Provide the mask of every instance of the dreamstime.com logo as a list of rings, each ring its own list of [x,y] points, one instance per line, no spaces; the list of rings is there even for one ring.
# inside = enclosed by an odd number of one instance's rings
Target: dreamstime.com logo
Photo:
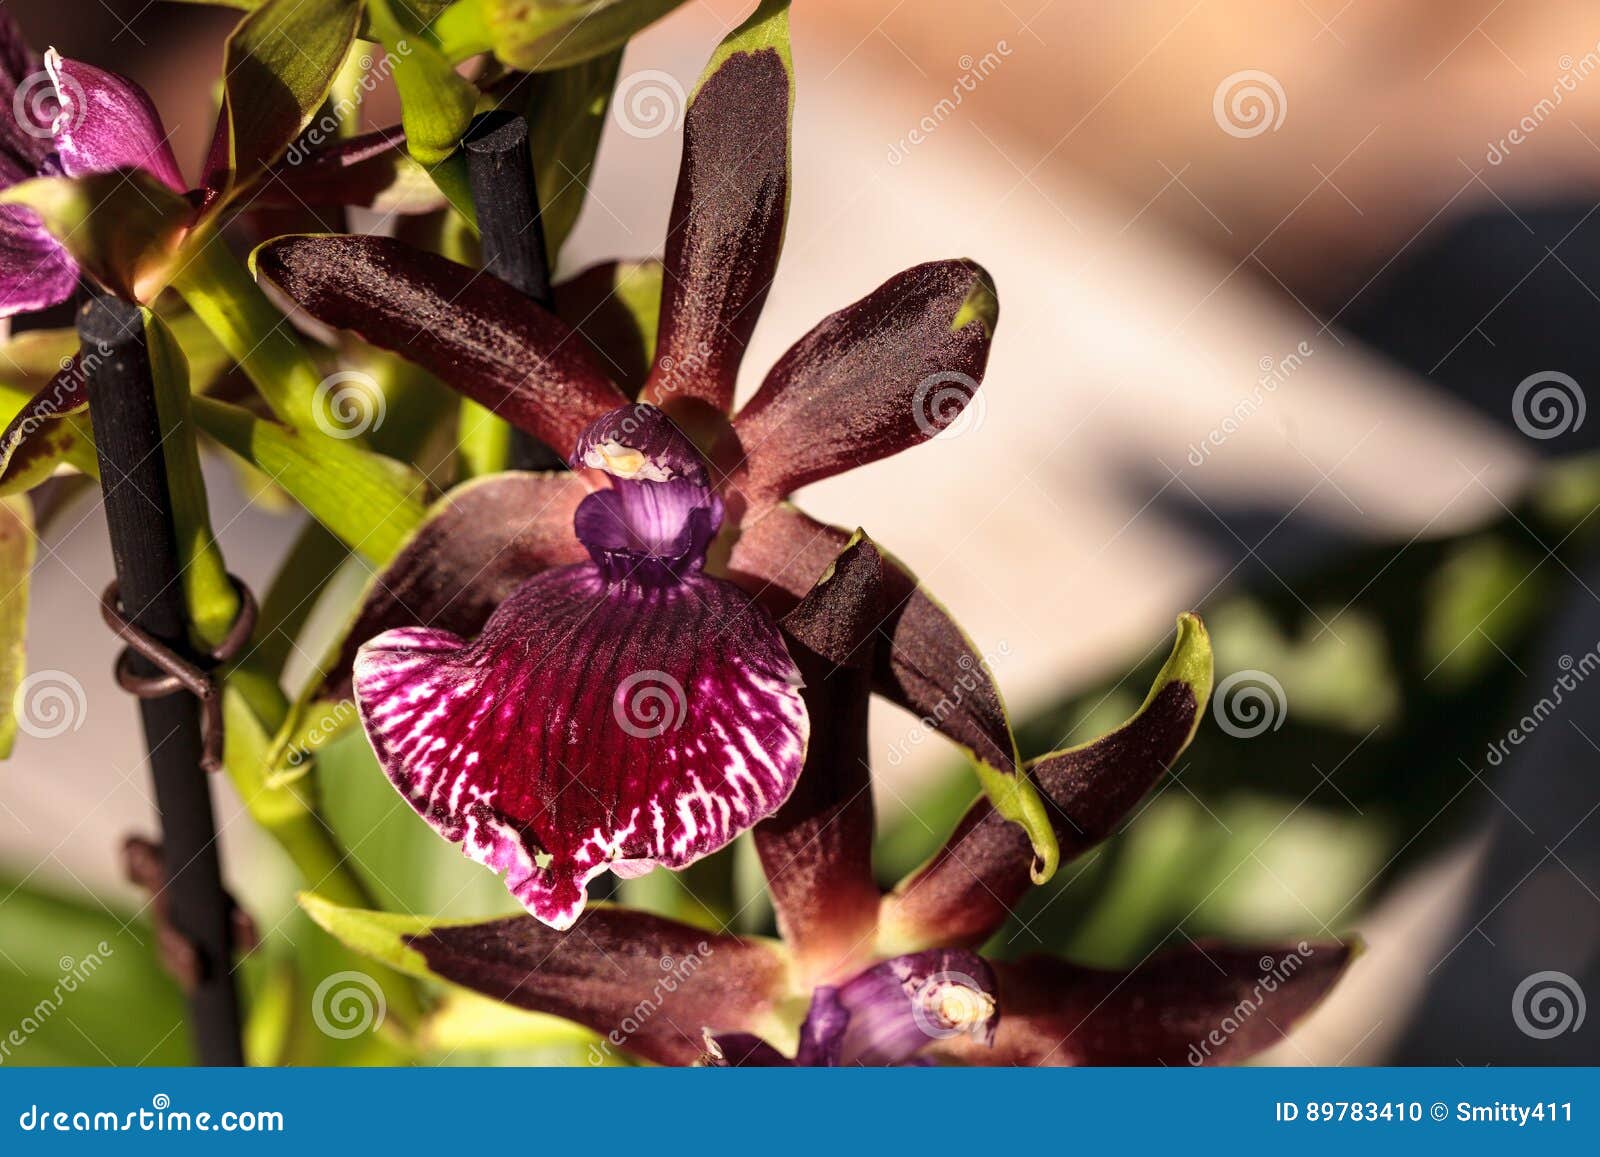
[[[687,696],[681,683],[669,673],[657,670],[644,670],[630,675],[619,684],[613,697],[612,708],[614,719],[624,732],[637,739],[653,739],[682,726],[687,716]]]
[[[671,73],[651,69],[631,73],[618,83],[612,103],[613,116],[617,123],[628,135],[641,139],[651,139],[677,129],[682,125],[687,105],[687,97],[684,87]]]
[[[1280,82],[1268,72],[1256,69],[1247,69],[1230,74],[1218,84],[1213,96],[1213,116],[1218,126],[1228,135],[1243,139],[1257,137],[1269,131],[1276,132],[1284,123],[1287,113],[1287,96]]]
[[[1213,715],[1222,730],[1235,738],[1253,738],[1271,730],[1279,730],[1287,716],[1287,698],[1281,683],[1269,673],[1258,669],[1247,669],[1230,674],[1217,685],[1213,698]]]
[[[330,974],[319,983],[313,994],[311,1008],[313,1020],[320,1031],[333,1039],[350,1039],[375,1030],[382,1025],[386,1017],[386,999],[381,987],[373,977],[361,971],[350,970]]]
[[[1536,1039],[1550,1039],[1568,1032],[1576,1032],[1582,1027],[1586,1014],[1586,1002],[1583,990],[1575,978],[1561,971],[1547,970],[1531,974],[1519,983],[1512,996],[1512,1015],[1517,1028],[1528,1037]]]
[[[14,693],[13,712],[19,728],[26,734],[36,739],[47,740],[81,729],[87,717],[88,704],[84,688],[74,676],[65,671],[50,669],[32,673],[22,680]]]
[[[281,1133],[286,1130],[282,1111],[225,1110],[218,1113],[173,1109],[171,1096],[158,1092],[151,1099],[149,1106],[126,1111],[55,1109],[32,1104],[18,1116],[18,1126],[22,1131],[32,1133],[170,1133],[208,1132],[239,1133]]]
[[[975,92],[982,83],[997,71],[1014,52],[1006,39],[999,39],[991,50],[976,58],[970,54],[961,55],[957,63],[961,72],[951,87],[950,95],[942,98],[897,141],[890,145],[887,155],[888,164],[898,167],[910,154],[911,150],[930,139],[934,133],[956,113],[968,95]]]
[[[1557,371],[1542,371],[1526,377],[1515,389],[1512,399],[1512,416],[1517,427],[1526,436],[1539,440],[1549,440],[1581,428],[1586,416],[1586,397],[1580,384],[1570,375]]]

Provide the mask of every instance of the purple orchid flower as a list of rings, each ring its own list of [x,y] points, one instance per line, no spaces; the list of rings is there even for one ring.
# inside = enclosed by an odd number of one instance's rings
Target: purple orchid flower
[[[1352,945],[1329,941],[1233,946],[1193,941],[1120,971],[1087,968],[1047,955],[992,961],[972,948],[993,940],[1029,887],[1029,840],[980,798],[930,863],[884,895],[871,872],[873,826],[865,719],[889,573],[872,541],[859,535],[779,626],[802,675],[813,730],[804,772],[787,802],[752,832],[775,906],[781,939],[711,932],[640,910],[604,904],[586,910],[565,934],[529,917],[459,923],[353,912],[312,896],[302,900],[311,916],[354,948],[518,1007],[574,1020],[599,1034],[590,1055],[595,1064],[626,1055],[670,1065],[974,1065],[1213,1064],[1242,1060],[1278,1041],[1337,982],[1355,953]],[[1065,856],[1078,856],[1115,831],[1187,745],[1204,714],[1211,678],[1210,645],[1198,618],[1184,616],[1172,652],[1140,710],[1099,740],[1034,759],[1025,770],[1044,795]]]
[[[577,330],[493,277],[386,237],[286,236],[257,249],[255,267],[316,319],[407,357],[553,448],[573,448],[594,424],[616,420],[636,392],[698,449],[694,488],[631,480],[631,489],[598,504],[574,475],[505,475],[468,484],[448,497],[376,581],[318,697],[347,697],[357,646],[385,630],[416,625],[471,638],[535,573],[620,549],[630,558],[663,550],[618,516],[636,500],[681,503],[706,511],[692,530],[673,507],[671,534],[712,535],[690,557],[748,592],[774,617],[792,610],[851,538],[848,531],[816,522],[787,503],[793,489],[924,442],[955,420],[982,380],[999,308],[988,274],[968,259],[915,266],[820,324],[781,358],[751,402],[730,420],[735,376],[776,267],[787,209],[792,80],[784,5],[770,1],[723,43],[686,113],[684,150],[664,262],[602,265],[557,288],[557,312],[579,323]],[[1025,826],[1040,879],[1054,868],[1055,840],[1036,789],[1025,775],[998,689],[974,645],[904,567],[885,559],[886,604],[877,626],[890,645],[873,651],[872,690],[924,718],[971,753],[1001,822]],[[617,686],[607,658],[633,619],[619,615],[614,626],[593,620],[560,668],[595,683],[581,694],[591,704]],[[660,277],[659,338],[640,364],[639,325],[611,292],[623,270]],[[631,794],[614,822],[544,835],[566,849],[581,839],[614,844],[640,798]],[[877,897],[862,894],[827,920],[842,946],[852,944]],[[559,722],[539,707],[500,709],[526,713],[525,744],[553,754],[557,740],[534,728]],[[725,797],[714,804],[745,826],[762,817]],[[393,780],[409,777],[379,736],[379,751]],[[591,772],[608,786],[625,779],[622,768]],[[623,441],[631,462],[650,463],[652,453]],[[608,788],[595,805],[616,809],[620,799]],[[555,757],[503,753],[520,765]],[[601,743],[601,736],[579,731],[571,744]],[[495,821],[526,823],[527,806]],[[504,683],[495,688],[510,696],[535,687]],[[651,570],[682,571],[663,557],[649,563]],[[405,695],[403,671],[385,693]],[[692,788],[683,765],[674,791]],[[723,636],[747,630],[737,617]]]
[[[473,643],[438,628],[403,628],[382,634],[362,647],[354,665],[354,688],[361,715],[385,772],[415,810],[474,859],[506,874],[507,886],[532,914],[556,929],[568,928],[583,909],[587,882],[605,869],[629,877],[661,865],[679,869],[722,847],[788,799],[803,765],[809,727],[797,670],[771,617],[736,586],[703,573],[706,552],[724,514],[699,454],[659,409],[641,404],[602,415],[581,434],[570,464],[608,476],[612,487],[589,493],[574,510],[573,527],[590,561],[543,571],[499,605]]]
[[[181,196],[186,187],[150,97],[128,79],[48,51],[42,60],[29,49],[12,14],[0,9],[0,104],[10,112],[0,126],[0,191],[37,176],[76,176],[138,168]],[[0,205],[0,317],[46,308],[71,297],[81,277],[77,263],[30,209],[18,205]]]

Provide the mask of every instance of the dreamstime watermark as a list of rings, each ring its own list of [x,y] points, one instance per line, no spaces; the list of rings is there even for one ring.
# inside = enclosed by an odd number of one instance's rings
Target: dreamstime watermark
[[[1570,54],[1562,56],[1558,62],[1561,73],[1552,84],[1550,96],[1541,98],[1502,138],[1487,143],[1486,160],[1490,165],[1499,166],[1508,158],[1512,150],[1529,139],[1546,121],[1564,101],[1566,96],[1576,91],[1582,81],[1600,70],[1600,42],[1594,48],[1576,61]]]
[[[1564,705],[1567,695],[1573,693],[1595,672],[1600,669],[1600,641],[1576,660],[1570,655],[1562,655],[1557,664],[1563,673],[1557,677],[1547,694],[1543,696],[1510,727],[1502,738],[1489,744],[1486,751],[1486,762],[1491,766],[1499,767],[1510,754],[1510,749],[1519,746]]]
[[[1284,88],[1274,76],[1264,70],[1246,69],[1231,74],[1223,79],[1214,91],[1212,111],[1217,125],[1228,135],[1242,139],[1257,137],[1269,131],[1277,132],[1286,119],[1288,102]]]
[[[1564,972],[1549,970],[1534,973],[1523,979],[1514,991],[1511,1002],[1513,1019],[1518,1029],[1527,1036],[1536,1039],[1550,1039],[1568,1032],[1576,1032],[1582,1027],[1586,1014],[1585,995],[1577,980]]]
[[[941,371],[927,376],[918,384],[912,399],[913,417],[918,429],[928,438],[942,435],[947,438],[957,438],[976,431],[982,427],[987,415],[986,397],[979,390],[979,383],[972,376],[956,371]]]
[[[309,759],[313,758],[319,748],[342,733],[357,713],[356,705],[350,699],[341,699],[319,715],[312,723],[303,730],[296,745],[287,754],[285,761],[290,768],[297,768]]]
[[[641,139],[651,139],[677,129],[683,122],[687,105],[687,97],[684,87],[672,74],[661,70],[650,69],[631,73],[618,83],[612,103],[613,118],[626,134]]]
[[[1281,728],[1287,716],[1287,698],[1281,683],[1269,673],[1258,669],[1247,669],[1232,673],[1217,685],[1213,698],[1213,715],[1222,730],[1234,738],[1253,738],[1270,730],[1275,731]]]
[[[966,973],[955,971],[941,971],[930,976],[916,988],[911,997],[913,1021],[926,1036],[936,1040],[969,1034],[978,1035],[996,1014],[996,1002],[980,981]]]
[[[281,1133],[285,1131],[284,1113],[274,1110],[224,1110],[219,1113],[173,1109],[171,1096],[158,1092],[151,1099],[150,1106],[125,1111],[56,1109],[32,1104],[18,1116],[18,1126],[23,1132],[56,1133],[180,1133],[199,1132],[252,1133],[256,1132]]]
[[[977,58],[965,53],[957,62],[961,72],[952,85],[950,95],[942,98],[897,141],[890,145],[887,155],[889,165],[898,166],[909,156],[912,149],[926,142],[961,106],[966,96],[972,93],[1012,55],[1014,50],[1005,39],[999,39],[991,50]]]
[[[1586,416],[1586,396],[1580,384],[1571,376],[1563,372],[1546,370],[1530,375],[1517,385],[1512,398],[1512,415],[1517,428],[1526,436],[1539,440],[1549,440],[1581,428]]]
[[[311,1007],[313,1020],[319,1030],[333,1039],[350,1039],[375,1030],[383,1024],[387,1011],[385,995],[379,983],[372,976],[357,970],[347,970],[328,975],[317,986],[312,996]]]
[[[595,1066],[605,1064],[613,1055],[613,1048],[624,1048],[630,1039],[641,1031],[683,985],[687,984],[714,953],[713,947],[706,941],[700,941],[691,952],[678,959],[666,954],[657,961],[662,975],[651,988],[608,1034],[589,1046],[588,1061]]]
[[[1007,641],[1001,641],[993,653],[987,653],[976,659],[971,654],[963,654],[956,663],[960,671],[950,688],[929,713],[921,717],[906,736],[891,746],[887,759],[892,766],[898,766],[932,734],[937,733],[944,721],[957,712],[972,694],[982,687],[989,686],[985,671],[995,666],[994,656],[1005,657],[1012,653]]]
[[[80,959],[64,955],[58,962],[59,975],[49,994],[39,1000],[27,1014],[0,1039],[0,1065],[9,1060],[15,1050],[22,1048],[30,1037],[41,1029],[64,1005],[69,997],[90,980],[114,951],[108,941],[100,940],[92,951]]]
[[[35,739],[47,740],[80,730],[87,717],[88,704],[86,693],[80,682],[67,671],[48,669],[32,673],[23,679],[16,689],[13,699],[13,713],[21,730]]]
[[[1241,430],[1246,422],[1262,409],[1270,396],[1304,365],[1305,361],[1314,355],[1315,350],[1307,341],[1300,341],[1291,353],[1279,359],[1265,354],[1258,363],[1260,374],[1250,394],[1236,403],[1231,412],[1198,441],[1189,445],[1187,459],[1195,468],[1203,465],[1209,458],[1212,452]]]
[[[1228,1043],[1261,1009],[1266,1000],[1303,968],[1316,951],[1308,942],[1300,941],[1293,949],[1280,957],[1262,956],[1258,962],[1260,974],[1251,990],[1199,1041],[1191,1044],[1187,1056],[1188,1064],[1197,1067],[1204,1064]]]
[[[394,72],[396,56],[403,60],[411,54],[412,48],[405,39],[396,40],[392,55],[387,52],[377,61],[369,54],[364,54],[358,61],[361,73],[354,90],[345,92],[336,103],[308,126],[284,153],[283,164],[296,167],[311,156],[314,150],[326,143],[340,139],[342,126],[350,122],[365,97],[370,95]]]
[[[669,673],[654,669],[636,672],[621,681],[613,695],[612,710],[615,720],[624,732],[638,739],[653,739],[682,726],[687,716],[687,696],[681,683]]]
[[[387,415],[387,400],[381,387],[373,377],[360,371],[344,370],[330,375],[320,382],[313,394],[313,416],[316,424],[323,433],[335,439],[346,440],[357,438],[381,427]]]
[[[84,395],[86,382],[102,362],[113,354],[111,345],[99,341],[91,348],[63,358],[59,361],[59,371],[44,389],[35,395],[9,431],[6,440],[6,448],[15,448],[33,436],[47,423],[82,411],[85,407]]]

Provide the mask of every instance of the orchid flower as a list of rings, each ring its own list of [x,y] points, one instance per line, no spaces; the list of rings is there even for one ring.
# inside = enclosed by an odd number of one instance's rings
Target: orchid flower
[[[781,358],[753,399],[730,421],[735,376],[777,265],[787,211],[793,79],[785,2],[768,0],[716,50],[686,113],[684,149],[664,264],[622,263],[591,269],[557,290],[558,311],[582,321],[578,331],[495,278],[389,238],[342,236],[283,237],[257,249],[255,268],[315,318],[410,359],[520,428],[565,453],[595,424],[627,410],[639,332],[657,331],[642,397],[698,448],[706,493],[694,500],[717,511],[718,531],[703,550],[708,570],[742,586],[775,616],[794,608],[850,538],[849,532],[814,521],[785,501],[793,489],[924,442],[954,421],[982,379],[999,310],[993,284],[975,262],[953,259],[916,266],[824,321]],[[388,628],[422,625],[470,638],[535,570],[583,559],[568,529],[588,486],[578,476],[504,476],[474,483],[451,494],[376,582],[320,692],[325,699],[345,696],[356,645]],[[887,605],[880,628],[889,641],[870,672],[875,691],[929,721],[968,752],[1001,820],[1015,822],[1032,847],[1034,879],[1048,878],[1056,863],[1056,841],[1039,794],[1025,775],[998,689],[973,644],[903,566],[886,560]],[[659,269],[659,317],[646,318],[623,307],[651,277]],[[563,838],[615,846],[616,832],[631,822],[631,807],[613,817],[619,827],[584,828]],[[572,658],[561,665],[591,681],[607,681],[610,668]],[[623,439],[617,450],[630,462],[651,463],[653,451]],[[615,645],[597,627],[583,641],[603,659]],[[531,749],[552,750],[553,738],[533,730],[522,738]],[[571,744],[604,743],[600,736],[578,731]]]
[[[27,46],[13,15],[0,9],[0,101],[13,112],[10,119],[0,123],[0,192],[36,177],[77,177],[126,169],[142,173],[173,194],[182,195],[186,189],[155,108],[142,89],[122,77],[49,51],[42,61]],[[22,204],[2,204],[0,216],[0,317],[42,309],[68,299],[76,292],[80,275],[78,263],[33,210]]]
[[[1241,1060],[1278,1041],[1334,984],[1353,957],[1355,946],[1331,941],[1235,946],[1196,942],[1146,958],[1127,972],[1087,968],[1047,955],[991,960],[972,948],[993,938],[1029,885],[1029,841],[979,799],[935,859],[885,896],[871,877],[872,809],[864,722],[879,624],[889,590],[886,562],[870,540],[858,535],[780,626],[804,678],[813,736],[800,783],[776,814],[753,829],[783,939],[709,931],[647,912],[608,904],[593,906],[563,934],[530,917],[460,922],[358,911],[309,894],[301,902],[310,915],[349,946],[408,973],[458,986],[529,1011],[562,1017],[594,1030],[590,1058],[595,1064],[632,1057],[672,1065],[1126,1064],[1211,1064]],[[1044,794],[1065,853],[1079,855],[1116,829],[1187,745],[1204,713],[1212,675],[1209,643],[1200,620],[1188,614],[1143,706],[1122,726],[1096,740],[1033,760],[1025,772]]]
[[[544,571],[518,587],[496,610],[472,644],[436,628],[404,628],[384,633],[363,646],[354,665],[354,686],[363,721],[386,773],[414,809],[474,859],[505,872],[508,889],[538,918],[556,929],[568,928],[583,909],[587,881],[606,869],[628,877],[661,865],[678,869],[723,846],[785,802],[802,770],[808,730],[797,670],[770,616],[732,583],[703,574],[704,555],[721,522],[722,508],[699,454],[659,410],[642,404],[601,416],[580,435],[571,465],[608,475],[612,487],[587,494],[573,513],[574,531],[591,560]]]

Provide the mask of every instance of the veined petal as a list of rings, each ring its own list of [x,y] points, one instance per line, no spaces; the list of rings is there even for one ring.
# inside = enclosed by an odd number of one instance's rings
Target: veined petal
[[[139,168],[155,177],[175,193],[184,194],[186,187],[158,113],[147,94],[132,81],[81,62],[62,57],[51,49],[44,61],[55,86],[59,109],[54,126],[55,149],[64,174],[74,177],[111,172],[120,168]]]
[[[700,1057],[704,1028],[735,1032],[760,1030],[772,1022],[774,1007],[786,992],[786,961],[781,946],[771,941],[714,934],[649,913],[599,904],[584,914],[569,933],[558,933],[529,917],[452,923],[344,908],[313,895],[302,895],[299,902],[317,923],[348,946],[410,975],[446,981],[522,1009],[560,1016],[585,1026],[602,1036],[595,1046],[606,1057],[627,1052],[661,1064],[692,1064]]]
[[[656,362],[642,397],[660,406],[681,399],[701,402],[724,414],[731,404],[739,364],[770,287],[781,249],[788,207],[790,138],[793,104],[793,72],[788,29],[788,0],[763,0],[756,12],[719,46],[698,83],[685,116],[684,147],[665,251],[665,275]]]
[[[570,328],[497,278],[388,238],[342,236],[284,236],[257,249],[255,267],[315,318],[422,365],[448,385],[551,446],[570,447],[588,423],[627,402]]]
[[[1189,744],[1202,716],[1211,687],[1212,659],[1208,636],[1198,615],[1182,615],[1173,648],[1141,708],[1120,727],[1088,743],[1044,756],[1031,763],[1028,773],[1041,790],[1065,863],[1108,836]],[[1030,889],[1028,842],[1020,831],[997,815],[987,800],[979,799],[965,815],[944,848],[885,899],[881,920],[884,951],[900,951],[932,945],[977,945],[1003,925],[1012,908]]]
[[[1152,957],[1128,972],[1087,969],[1056,958],[1036,957],[996,966],[1003,1017],[990,1051],[956,1037],[934,1046],[937,1053],[971,1064],[1039,1066],[1102,1065],[1204,1065],[1239,1062],[1277,1042],[1326,995],[1356,954],[1352,945],[1333,942],[1246,947],[1197,944]]]
[[[695,572],[672,584],[644,585],[608,581],[596,565],[580,565],[547,572],[526,583],[500,607],[471,645],[447,632],[414,628],[390,632],[363,646],[355,665],[355,694],[365,727],[387,775],[417,812],[474,859],[506,874],[507,887],[537,918],[557,929],[570,927],[584,907],[587,881],[607,869],[634,876],[659,864],[678,869],[723,846],[784,803],[801,771],[808,730],[796,670],[772,621],[733,586]]]
[[[538,474],[513,472],[476,479],[454,489],[437,502],[387,566],[375,575],[326,672],[318,697],[341,699],[350,695],[350,673],[359,647],[387,630],[410,626],[432,627],[470,638],[480,632],[495,609],[529,578],[549,568],[582,562],[588,554],[572,534],[573,515],[589,489],[571,473]]]
[[[753,836],[775,907],[779,929],[793,953],[803,987],[832,982],[857,970],[874,955],[880,894],[872,869],[874,812],[867,755],[867,721],[872,661],[882,612],[882,560],[871,540],[859,534],[802,602],[783,621],[784,634],[805,682],[804,696],[812,728],[805,769],[792,796],[774,816],[755,827]]]
[[[53,90],[37,56],[30,48],[14,16],[6,9],[0,8],[0,171],[7,159],[31,176],[52,149],[50,129],[57,109]],[[0,172],[0,187],[11,182]]]
[[[756,503],[777,499],[807,484],[893,454],[934,437],[958,418],[982,381],[999,309],[993,286],[983,268],[964,260],[927,263],[895,276],[860,301],[824,320],[780,359],[734,424],[746,456],[744,487]]]

